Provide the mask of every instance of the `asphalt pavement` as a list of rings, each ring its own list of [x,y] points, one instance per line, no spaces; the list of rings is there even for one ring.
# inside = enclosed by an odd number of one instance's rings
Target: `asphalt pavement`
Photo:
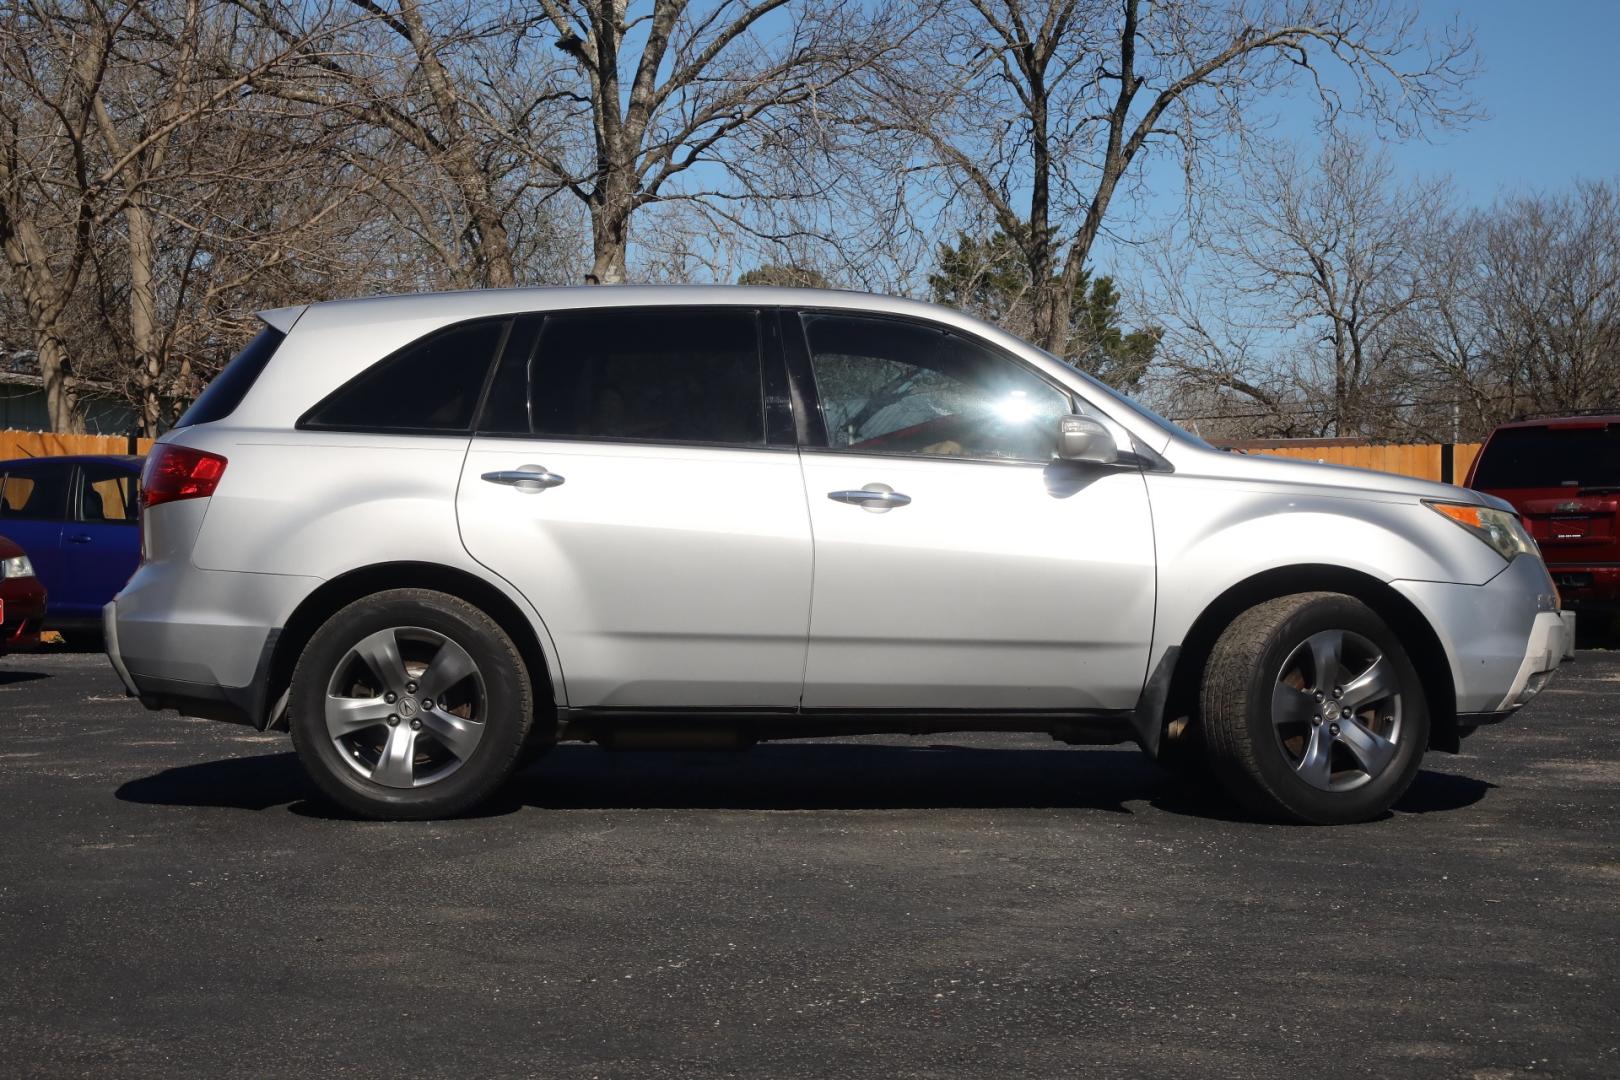
[[[906,1077],[1614,1077],[1620,1069],[1620,654],[1586,650],[1519,717],[1469,739],[1461,756],[1434,755],[1394,814],[1370,825],[1322,830],[1247,821],[1210,793],[1184,790],[1133,748],[1069,748],[1035,736],[945,736],[773,744],[742,753],[619,753],[567,745],[529,769],[488,813],[472,819],[414,825],[347,821],[316,800],[283,736],[141,710],[98,655],[51,653],[0,659],[0,1073],[7,1076]]]

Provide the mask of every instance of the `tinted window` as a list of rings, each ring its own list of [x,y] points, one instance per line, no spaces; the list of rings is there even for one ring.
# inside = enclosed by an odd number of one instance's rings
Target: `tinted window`
[[[241,350],[209,384],[175,424],[176,428],[221,420],[235,410],[264,369],[285,337],[280,331],[266,327]]]
[[[78,493],[77,519],[89,523],[136,523],[138,503],[135,493],[136,478],[128,471],[105,465],[87,465],[81,468],[81,481]]]
[[[1474,476],[1475,488],[1492,489],[1569,486],[1592,487],[1620,487],[1620,425],[1560,428],[1544,427],[1506,428],[1493,434],[1483,452]]]
[[[926,326],[893,320],[836,315],[806,315],[803,320],[809,344],[812,368],[831,447],[881,453],[907,453],[976,458],[1046,461],[1053,456],[1059,417],[1071,412],[1068,396],[1010,358],[964,338]]]
[[[755,313],[742,310],[676,311],[620,311],[548,315],[532,351],[508,350],[480,430],[558,438],[616,438],[652,441],[760,445],[765,441],[759,338]]]
[[[0,484],[0,518],[60,520],[65,514],[71,467],[65,463],[43,463],[36,464],[13,465],[8,467],[4,479]]]
[[[460,324],[431,334],[399,350],[357,376],[310,411],[301,422],[301,426],[325,429],[446,433],[469,431],[492,360],[511,320],[504,319]]]

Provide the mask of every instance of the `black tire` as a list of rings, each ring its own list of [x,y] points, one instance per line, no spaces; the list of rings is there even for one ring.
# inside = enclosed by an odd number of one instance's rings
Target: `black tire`
[[[1429,718],[1421,681],[1398,637],[1369,607],[1346,594],[1315,592],[1286,596],[1257,605],[1236,618],[1218,638],[1203,674],[1201,702],[1202,735],[1214,774],[1223,787],[1250,810],[1266,818],[1312,824],[1347,824],[1379,818],[1400,798],[1415,777],[1429,738]],[[1386,697],[1369,699],[1362,711],[1341,708],[1384,686],[1393,688]],[[1326,679],[1315,678],[1317,666],[1337,673]],[[1327,659],[1334,639],[1344,652]]]
[[[534,720],[531,681],[519,651],[498,624],[478,608],[458,598],[429,590],[399,588],[363,598],[334,613],[311,637],[294,670],[289,697],[289,728],[300,760],[322,794],[343,809],[368,818],[394,820],[443,818],[465,813],[487,800],[515,771]],[[457,645],[474,670],[440,694],[439,713],[415,699],[388,708],[408,709],[340,741],[328,724],[329,691],[342,680],[369,681],[373,667],[357,657],[356,648],[380,635],[393,642],[403,679],[419,664],[424,683],[446,641]],[[382,755],[407,715],[421,718],[409,727],[435,723],[435,716],[456,719],[463,731],[478,730],[462,757],[449,752],[450,743],[435,740],[431,726],[408,737],[409,752],[394,759],[408,771],[406,782],[422,786],[387,786],[366,773],[381,774]],[[366,760],[367,744],[383,743],[376,762]],[[383,691],[380,687],[363,687],[352,700],[357,701]],[[406,653],[434,649],[427,661],[405,659]]]

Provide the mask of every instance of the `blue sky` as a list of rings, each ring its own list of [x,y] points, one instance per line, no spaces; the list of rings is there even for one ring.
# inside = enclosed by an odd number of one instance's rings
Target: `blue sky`
[[[1424,19],[1441,26],[1455,12],[1475,25],[1483,70],[1473,91],[1490,116],[1462,131],[1441,134],[1433,143],[1396,144],[1389,148],[1396,165],[1407,173],[1452,174],[1459,195],[1470,202],[1488,203],[1501,191],[1565,189],[1575,178],[1620,178],[1620,0],[1474,0],[1466,5],[1423,3]]]

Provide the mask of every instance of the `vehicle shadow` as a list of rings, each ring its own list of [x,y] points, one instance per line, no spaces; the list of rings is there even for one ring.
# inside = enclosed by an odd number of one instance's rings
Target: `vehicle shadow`
[[[1137,811],[1127,804],[1144,802],[1166,813],[1219,820],[1253,822],[1212,786],[1178,781],[1140,754],[1119,750],[1019,748],[995,749],[935,745],[914,747],[845,743],[763,745],[743,753],[606,752],[590,746],[562,746],[521,774],[474,817],[500,816],[527,807],[560,810],[664,809],[668,810],[1086,809],[1125,815]],[[133,803],[263,810],[283,806],[300,815],[323,818],[348,817],[318,796],[292,752],[283,752],[177,767],[123,784],[116,798]],[[1426,813],[1462,809],[1481,800],[1492,785],[1469,777],[1423,770],[1396,809],[1404,813]]]
[[[50,674],[46,672],[26,670],[16,670],[0,665],[0,686],[21,683],[50,678]]]

